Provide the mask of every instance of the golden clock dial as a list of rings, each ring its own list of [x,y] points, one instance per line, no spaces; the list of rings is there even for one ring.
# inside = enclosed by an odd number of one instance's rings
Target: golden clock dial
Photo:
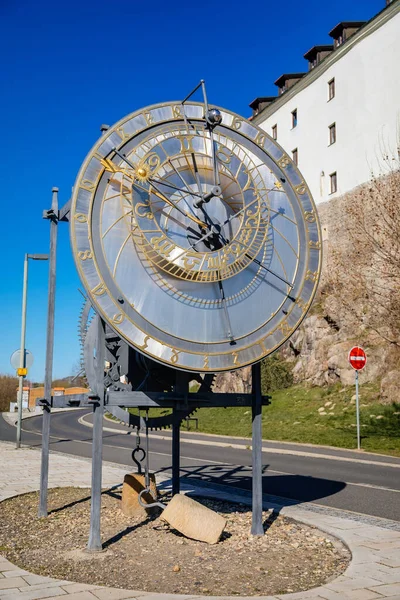
[[[213,130],[213,140],[205,125],[202,105],[187,102],[183,116],[183,106],[171,103],[156,106],[130,115],[107,131],[86,159],[76,182],[72,204],[72,242],[78,269],[95,306],[121,336],[133,346],[157,360],[190,371],[215,371],[231,370],[254,362],[269,354],[283,343],[303,319],[315,293],[321,262],[320,232],[314,205],[308,190],[297,168],[277,144],[262,131],[237,115],[221,109],[222,123]]]

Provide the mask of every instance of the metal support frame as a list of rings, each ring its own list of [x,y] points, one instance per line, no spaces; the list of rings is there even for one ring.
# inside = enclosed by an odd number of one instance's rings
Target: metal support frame
[[[93,406],[93,429],[92,452],[91,504],[90,515],[90,529],[87,550],[91,552],[97,552],[102,551],[101,534],[100,528],[101,506],[102,466],[102,456],[103,446],[102,442],[103,432],[104,398],[105,398],[104,379],[105,343],[105,323],[101,317],[97,315],[96,355],[96,385],[95,396],[91,397],[90,400]]]
[[[180,418],[179,411],[173,409],[172,439],[172,494],[174,495],[180,493]]]
[[[255,536],[260,536],[264,535],[262,516],[262,406],[261,383],[261,364],[257,363],[252,366],[252,391],[253,395],[252,410],[252,522],[251,533]]]
[[[42,442],[41,465],[40,482],[39,517],[44,517],[48,515],[47,502],[49,458],[50,425],[52,386],[54,335],[55,299],[56,271],[57,236],[58,228],[58,188],[52,188],[52,202],[51,209],[47,212],[45,218],[50,219],[50,241],[49,264],[48,305],[47,326],[46,349],[45,377],[44,386],[43,414],[42,425]]]

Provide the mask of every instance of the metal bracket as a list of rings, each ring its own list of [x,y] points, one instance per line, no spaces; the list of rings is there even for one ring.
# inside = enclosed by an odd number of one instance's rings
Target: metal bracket
[[[48,209],[50,210],[44,210],[43,213],[43,218],[46,219],[50,220],[54,222],[58,222],[58,214],[52,209]]]
[[[71,205],[71,199],[69,199],[63,207],[59,210],[58,215],[58,220],[61,221],[65,222],[69,222],[69,216]]]

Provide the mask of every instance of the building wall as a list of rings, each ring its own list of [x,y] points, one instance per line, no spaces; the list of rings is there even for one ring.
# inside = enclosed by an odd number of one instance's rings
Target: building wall
[[[295,86],[300,91],[290,90],[287,102],[282,97],[253,120],[271,135],[272,127],[277,124],[278,134],[277,141],[291,157],[293,149],[298,148],[298,166],[310,188],[316,202],[320,203],[341,195],[370,179],[372,171],[377,174],[383,154],[397,155],[400,114],[400,79],[399,75],[400,55],[400,3],[395,1],[390,8],[394,8],[392,17],[368,35],[368,24],[366,33],[358,32],[349,51],[344,52],[349,41],[336,51],[318,67],[321,74],[305,88],[307,77]],[[329,125],[336,122],[336,143],[329,145]],[[337,192],[330,195],[330,175],[337,171]],[[328,82],[335,77],[335,97],[328,102]],[[297,108],[298,125],[293,130],[291,112]],[[323,66],[328,62],[332,62],[328,68]],[[333,61],[336,52],[339,60]]]
[[[76,394],[87,393],[89,390],[86,388],[80,387],[62,388],[56,387],[52,389],[52,396],[63,395],[67,396],[72,394]],[[36,405],[37,400],[44,397],[44,387],[35,387],[30,389],[29,394],[29,408],[34,409]]]

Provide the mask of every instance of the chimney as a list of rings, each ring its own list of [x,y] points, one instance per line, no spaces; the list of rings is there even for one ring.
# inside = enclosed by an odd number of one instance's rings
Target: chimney
[[[304,58],[309,61],[309,71],[316,67],[321,61],[333,51],[334,47],[333,45],[317,45],[312,47],[308,52],[304,54]]]
[[[335,49],[341,45],[346,41],[364,25],[367,21],[354,21],[352,22],[342,22],[335,26],[329,33],[330,37],[332,37],[334,41],[334,47]]]
[[[253,111],[252,116],[253,117],[257,116],[261,111],[272,103],[276,98],[276,96],[272,97],[258,97],[249,104],[250,108],[252,108]]]
[[[297,83],[300,79],[306,75],[306,73],[295,73],[291,74],[283,74],[273,83],[278,86],[279,90],[279,95],[283,94],[286,91],[291,87]]]

